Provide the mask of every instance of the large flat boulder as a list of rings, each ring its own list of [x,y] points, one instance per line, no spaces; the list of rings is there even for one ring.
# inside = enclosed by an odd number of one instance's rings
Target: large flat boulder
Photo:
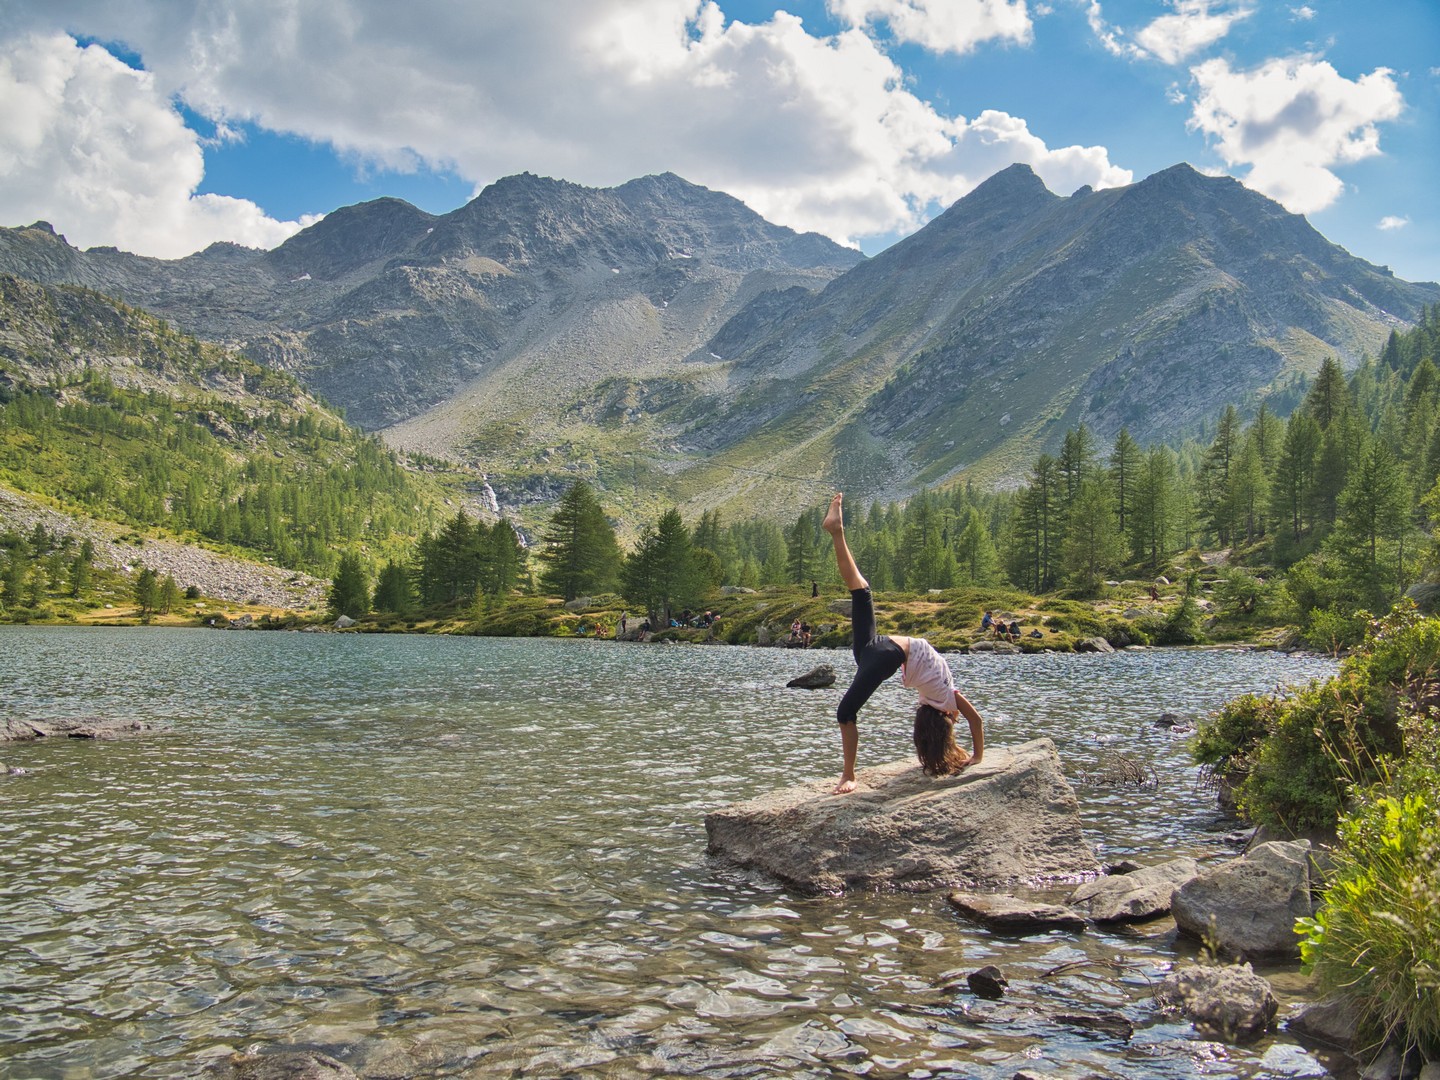
[[[711,856],[757,870],[807,891],[834,893],[857,888],[891,888],[909,891],[1055,881],[1093,875],[1101,869],[1082,834],[1078,804],[1051,739],[1039,739],[1012,747],[988,747],[982,762],[953,777],[927,778],[913,761],[900,761],[858,771],[859,788],[846,795],[831,795],[834,780],[805,783],[715,811],[705,818]]]

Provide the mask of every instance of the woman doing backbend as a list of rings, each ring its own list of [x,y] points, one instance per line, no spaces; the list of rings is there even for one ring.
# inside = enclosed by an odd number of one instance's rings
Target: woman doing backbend
[[[854,679],[842,698],[836,713],[841,726],[843,771],[834,793],[845,794],[856,788],[855,768],[858,745],[858,710],[887,678],[903,668],[902,684],[917,690],[920,697],[914,720],[914,744],[924,773],[934,776],[950,775],[982,760],[984,745],[983,721],[975,707],[955,688],[950,666],[923,637],[877,636],[872,597],[867,579],[861,574],[849,550],[844,535],[841,494],[835,494],[822,525],[833,539],[838,570],[852,597],[853,652],[858,668]],[[955,743],[954,724],[961,713],[967,718],[973,746],[973,756]]]

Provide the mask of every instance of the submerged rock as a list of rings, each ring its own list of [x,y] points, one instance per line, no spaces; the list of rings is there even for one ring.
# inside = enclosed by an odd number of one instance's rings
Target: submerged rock
[[[0,741],[24,741],[47,737],[102,739],[115,739],[139,735],[153,730],[151,726],[142,721],[131,719],[116,719],[99,717],[28,721],[24,720],[7,720],[0,723]]]
[[[993,965],[987,965],[967,975],[966,979],[969,989],[976,995],[989,1000],[999,1000],[1008,986],[1008,981],[1001,970]]]
[[[1074,911],[1057,905],[1027,901],[1002,893],[981,893],[954,891],[947,898],[948,903],[963,914],[988,928],[1002,931],[1023,932],[1056,929],[1078,931],[1084,929],[1085,920]]]
[[[1053,742],[1046,737],[1009,748],[988,747],[982,762],[953,777],[927,778],[912,761],[900,761],[858,771],[859,788],[848,795],[832,795],[833,780],[804,783],[707,814],[708,853],[722,860],[762,871],[786,883],[814,892],[837,892],[853,888],[894,888],[914,891],[950,887],[990,886],[1094,874],[1100,867],[1082,834],[1076,797],[1064,774]]]
[[[205,1069],[204,1075],[210,1080],[359,1080],[356,1073],[343,1063],[325,1054],[313,1051],[237,1052]]]

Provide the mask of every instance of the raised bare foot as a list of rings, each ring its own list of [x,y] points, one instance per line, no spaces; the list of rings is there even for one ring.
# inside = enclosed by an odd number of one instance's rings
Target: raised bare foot
[[[822,528],[832,535],[843,531],[842,501],[843,493],[835,493],[827,513],[822,523]]]

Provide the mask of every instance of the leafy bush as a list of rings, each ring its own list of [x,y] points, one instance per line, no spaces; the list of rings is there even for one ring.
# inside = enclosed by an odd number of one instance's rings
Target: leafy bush
[[[1332,828],[1344,806],[1348,786],[1366,787],[1393,772],[1391,763],[1405,758],[1428,761],[1435,738],[1408,737],[1407,732],[1440,703],[1440,620],[1420,618],[1411,606],[1371,625],[1364,649],[1344,661],[1336,678],[1284,698],[1247,696],[1234,700],[1200,728],[1193,749],[1195,759],[1238,785],[1237,798],[1241,810],[1254,821],[1295,832]]]
[[[1161,645],[1181,645],[1198,644],[1204,641],[1200,607],[1195,595],[1198,586],[1196,576],[1192,573],[1180,604],[1165,620],[1154,637],[1155,643]]]
[[[1249,759],[1262,739],[1277,726],[1278,716],[1285,706],[1285,700],[1274,695],[1246,694],[1232,700],[1222,707],[1215,716],[1202,723],[1192,744],[1192,755],[1196,763],[1210,767],[1219,775],[1225,775],[1232,779],[1242,778],[1249,770]]]
[[[1440,777],[1430,770],[1427,782],[1412,776],[1407,786],[1427,789],[1400,795],[1383,795],[1367,800],[1342,824],[1334,874],[1324,894],[1324,905],[1313,919],[1300,919],[1296,931],[1304,935],[1301,957],[1326,990],[1342,994],[1358,1007],[1362,1029],[1376,1046],[1394,1038],[1419,1047],[1428,1058],[1440,1056],[1440,876]]]
[[[1300,631],[1302,640],[1311,648],[1334,656],[1359,644],[1363,639],[1370,618],[1369,613],[1362,611],[1344,613],[1337,607],[1311,609],[1302,623]]]

